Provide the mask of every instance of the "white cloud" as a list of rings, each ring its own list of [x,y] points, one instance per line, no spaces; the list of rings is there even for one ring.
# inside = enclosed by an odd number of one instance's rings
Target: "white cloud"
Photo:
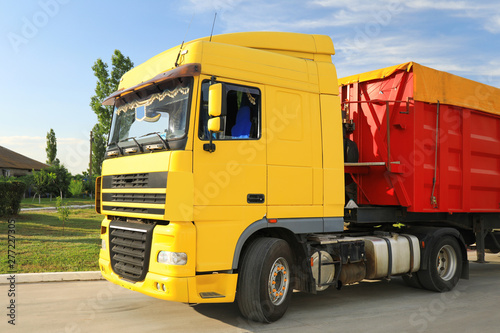
[[[228,7],[221,17],[226,25],[228,31],[269,30],[288,30],[299,31],[304,30],[308,31],[332,27],[349,27],[369,21],[380,22],[387,25],[403,9],[402,0],[366,2],[360,1],[316,1],[312,2],[294,1],[277,1],[271,2],[260,0],[242,4],[236,8]]]
[[[244,2],[243,0],[189,0],[188,4],[185,8],[185,10],[192,11],[193,7],[197,11],[205,12],[206,11],[221,11],[230,9],[234,8]]]
[[[494,66],[489,65],[496,56],[497,47],[493,36],[489,46],[477,53],[477,48],[485,42],[476,41],[476,34],[481,34],[480,29],[492,34],[500,34],[500,7],[497,0],[484,0],[480,2],[469,0],[322,0],[309,1],[291,0],[256,0],[249,2],[234,0],[190,0],[189,7],[206,12],[218,11],[216,28],[217,33],[223,33],[241,31],[288,31],[327,34],[332,37],[337,53],[333,58],[338,70],[339,76],[343,76],[384,67],[408,61],[415,61],[427,66],[466,77],[496,86],[500,85],[500,74],[496,73]],[[440,29],[432,31],[431,25]]]
[[[327,8],[342,8],[347,9],[351,11],[359,11],[361,12],[366,11],[370,11],[374,9],[381,8],[385,4],[389,3],[394,4],[404,2],[401,0],[394,0],[390,1],[382,0],[374,0],[370,1],[358,0],[317,0],[311,2],[312,5]]]
[[[478,26],[491,33],[496,34],[500,34],[500,7],[497,0],[483,1],[479,2],[475,1],[442,1],[419,0],[415,1],[408,1],[404,4],[409,8],[419,11],[426,10],[438,10],[445,11],[448,15],[457,17],[468,18],[478,23]]]
[[[494,16],[489,18],[485,24],[484,23],[484,28],[488,31],[492,33],[496,34],[500,33],[500,15],[496,15]]]
[[[425,39],[415,36],[412,38],[407,38],[403,35],[380,35],[369,37],[360,33],[361,36],[353,35],[336,43],[337,54],[334,59],[340,77],[394,65],[410,61],[414,61],[426,66],[445,71],[454,72],[466,71],[467,66],[463,64],[463,59],[457,50],[463,42],[460,38],[450,38],[445,41],[438,37]]]
[[[439,1],[419,0],[416,1],[405,1],[405,5],[411,8],[425,10],[433,9],[436,10],[466,10],[473,9],[478,6],[472,2],[468,1]]]
[[[57,157],[72,174],[78,174],[88,169],[90,149],[89,141],[79,138],[57,138]],[[0,137],[0,145],[18,153],[43,163],[46,161],[46,137],[15,136],[9,136],[7,137]]]
[[[226,32],[257,30],[286,30],[291,31],[310,30],[333,27],[351,27],[368,22],[377,22],[386,25],[393,24],[396,18],[402,23],[412,19],[412,15],[421,14],[425,12],[441,12],[443,16],[467,17],[478,22],[478,26],[492,33],[500,33],[500,7],[496,1],[481,1],[480,3],[470,0],[447,1],[441,0],[393,0],[389,1],[383,0],[342,0],[290,1],[280,0],[276,1],[258,0],[247,2],[240,0],[191,0],[185,10],[195,10],[203,12],[219,12],[218,19]]]

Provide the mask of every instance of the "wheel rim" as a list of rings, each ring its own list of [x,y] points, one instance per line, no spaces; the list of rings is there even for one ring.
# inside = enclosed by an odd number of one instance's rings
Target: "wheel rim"
[[[443,280],[447,281],[451,280],[454,276],[456,272],[457,266],[457,255],[454,249],[451,245],[445,245],[439,250],[436,265],[437,263],[437,268],[438,274]]]
[[[287,261],[282,257],[276,259],[272,267],[269,275],[268,284],[268,292],[271,302],[276,306],[280,305],[285,299],[289,288],[290,283],[289,274],[289,267]]]

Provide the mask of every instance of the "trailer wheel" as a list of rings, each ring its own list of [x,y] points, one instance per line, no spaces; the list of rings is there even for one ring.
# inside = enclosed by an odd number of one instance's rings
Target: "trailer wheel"
[[[275,238],[260,238],[251,243],[243,257],[238,279],[237,296],[237,304],[243,316],[249,319],[260,322],[269,323],[278,320],[283,316],[287,309],[291,298],[292,290],[291,276],[292,252],[287,242],[283,240]]]
[[[436,242],[431,250],[428,265],[428,270],[417,272],[418,278],[424,288],[426,289],[440,292],[452,290],[458,282],[462,269],[462,252],[456,238],[449,236],[445,236]]]

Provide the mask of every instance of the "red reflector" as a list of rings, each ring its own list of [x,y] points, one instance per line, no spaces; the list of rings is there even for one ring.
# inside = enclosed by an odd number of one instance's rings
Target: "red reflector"
[[[271,223],[277,223],[277,219],[268,219],[268,222]]]
[[[421,247],[424,248],[425,248],[425,242],[423,241],[421,241]]]

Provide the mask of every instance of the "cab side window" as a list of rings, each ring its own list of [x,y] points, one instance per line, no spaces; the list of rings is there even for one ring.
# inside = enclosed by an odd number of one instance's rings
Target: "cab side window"
[[[246,86],[226,84],[227,90],[226,98],[227,108],[227,115],[223,117],[223,131],[219,133],[212,133],[212,139],[217,140],[238,140],[259,139],[261,126],[260,109],[261,99],[259,90],[255,88]],[[201,104],[199,130],[199,138],[203,140],[208,140],[210,134],[207,128],[208,118],[208,94],[210,81],[206,80],[202,82],[201,97]]]

